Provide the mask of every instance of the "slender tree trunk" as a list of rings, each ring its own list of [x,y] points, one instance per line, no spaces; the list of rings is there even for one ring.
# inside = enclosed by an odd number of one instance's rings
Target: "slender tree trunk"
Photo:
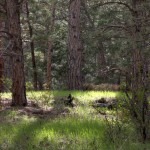
[[[101,43],[103,42],[99,43],[98,47],[99,51],[97,54],[97,69],[98,77],[100,80],[101,81],[105,82],[106,80],[106,76],[104,72],[104,69],[106,69],[106,61],[104,51],[103,43]]]
[[[4,73],[4,60],[2,55],[2,51],[0,49],[0,92],[3,92],[4,90],[4,85],[3,81]],[[3,47],[2,40],[1,38],[0,40],[0,48],[2,48]]]
[[[70,90],[79,89],[77,90],[82,89],[83,84],[82,77],[82,72],[81,74],[83,62],[82,58],[83,54],[83,49],[80,38],[80,19],[81,1],[79,0],[70,0],[69,9],[69,29],[68,46],[68,89]]]
[[[8,55],[4,56],[4,79],[10,79],[12,76],[12,59],[11,54],[10,56],[8,52]],[[9,49],[10,45],[9,39],[5,39],[5,37],[3,41],[4,49]],[[3,30],[6,30],[4,31],[9,32],[8,29],[8,20],[5,15]],[[4,85],[4,90],[8,91],[12,90],[9,88],[12,88],[7,86],[7,85],[8,84]]]
[[[3,41],[4,43],[2,36],[0,39],[0,92],[3,92],[4,90],[3,75],[4,77],[4,63],[3,54],[1,53],[3,53],[2,49],[4,48],[3,44],[4,46]],[[2,32],[3,29],[3,25],[4,21],[1,17],[0,20],[0,29]]]
[[[47,59],[47,65],[46,80],[46,85],[48,89],[51,89],[52,77],[51,78],[52,74],[51,76],[52,70],[52,51],[53,43],[52,34],[54,30],[55,19],[56,7],[56,2],[53,2],[52,6],[51,7],[51,15],[52,13],[51,19],[51,23],[50,27],[48,27],[48,34],[49,34],[51,35],[48,35],[48,44]],[[50,34],[49,32],[51,32],[51,34]]]
[[[52,64],[52,51],[51,53],[53,43],[51,39],[49,37],[48,41],[48,45],[47,58],[47,67],[46,80],[46,85],[48,89],[51,89],[51,70],[52,72],[51,68],[52,70],[51,64],[52,66],[51,62]]]
[[[30,40],[31,55],[32,61],[33,75],[33,84],[34,90],[37,90],[38,89],[37,82],[37,72],[36,63],[34,50],[34,46],[33,33],[33,29],[30,22],[30,14],[28,6],[28,1],[26,1],[26,6],[27,20],[29,30]]]
[[[3,75],[4,77],[4,61],[3,56],[0,56],[0,92],[3,92],[4,90]],[[1,47],[1,39],[0,41],[0,49]],[[1,50],[0,53],[1,55]]]
[[[12,49],[11,50],[14,55],[13,57],[12,64],[12,106],[25,106],[27,105],[26,92],[25,84],[24,65],[23,53],[22,44],[21,34],[20,19],[20,8],[19,1],[17,0],[6,0],[7,6],[7,16],[9,27],[10,40],[12,45],[11,46]]]

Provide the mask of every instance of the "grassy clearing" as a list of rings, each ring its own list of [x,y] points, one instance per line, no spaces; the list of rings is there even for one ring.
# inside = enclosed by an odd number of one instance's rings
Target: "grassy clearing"
[[[97,99],[104,97],[118,97],[123,96],[123,93],[117,92],[83,91],[39,91],[35,92],[31,91],[26,93],[29,100],[30,99],[40,103],[40,105],[45,106],[54,107],[50,102],[57,98],[66,96],[70,93],[75,97],[75,101],[77,101],[77,106],[74,108],[68,108],[70,111],[70,113],[66,115],[59,115],[53,118],[49,117],[44,118],[40,118],[33,115],[18,115],[18,109],[8,110],[0,113],[0,150],[47,150],[128,150],[144,150],[145,146],[141,144],[136,141],[131,140],[131,133],[129,133],[125,141],[116,141],[120,144],[116,146],[115,144],[109,143],[106,138],[109,135],[105,135],[106,123],[103,118],[105,116],[100,115],[94,108],[90,106],[90,102]],[[9,93],[5,93],[1,97],[10,98],[11,94]],[[150,148],[150,145],[146,144],[146,148]],[[114,113],[111,111],[106,109],[110,113]],[[129,132],[128,128],[125,129]]]
[[[80,102],[85,103],[85,104],[97,99],[99,99],[103,97],[116,97],[121,96],[124,94],[120,92],[104,91],[35,91],[37,92],[33,91],[29,91],[31,92],[27,92],[27,96],[30,100],[31,99],[39,101],[40,100],[38,99],[46,101],[44,100],[48,100],[47,101],[57,98],[55,97],[60,97],[69,96],[67,95],[72,94],[73,98],[74,96],[75,98],[80,100]]]
[[[79,98],[82,100],[83,98],[83,100],[87,99],[87,100],[91,99],[91,100],[96,98],[107,97],[117,97],[115,96],[120,95],[121,92],[104,91],[35,91],[37,92],[33,91],[29,91],[31,92],[27,92],[27,96],[32,97],[33,95],[39,97],[42,95],[46,95],[44,94],[55,96],[66,96],[71,93],[74,97]]]

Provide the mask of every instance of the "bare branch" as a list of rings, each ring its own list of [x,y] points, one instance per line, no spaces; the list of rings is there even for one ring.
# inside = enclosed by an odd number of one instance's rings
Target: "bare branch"
[[[128,32],[127,28],[125,26],[121,25],[106,25],[105,27],[104,25],[103,32],[104,32],[109,29],[111,28],[115,28],[123,30]]]
[[[133,13],[135,12],[133,8],[131,7],[129,7],[131,6],[126,3],[118,1],[114,2],[110,1],[111,2],[100,3],[96,5],[94,5],[93,9],[95,9],[102,6],[112,4],[124,5],[127,9],[128,8],[129,11]]]
[[[0,33],[2,33],[6,34],[11,37],[13,36],[7,31],[1,30],[0,29]]]

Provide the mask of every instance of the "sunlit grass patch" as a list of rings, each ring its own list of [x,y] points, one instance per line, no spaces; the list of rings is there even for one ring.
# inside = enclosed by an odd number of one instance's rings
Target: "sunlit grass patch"
[[[0,93],[0,97],[3,98],[11,98],[11,95],[13,95],[9,92],[3,92],[5,93]]]
[[[0,129],[1,134],[0,143],[1,146],[5,146],[3,142],[7,139],[6,145],[7,143],[8,147],[8,148],[17,150],[18,149],[33,149],[37,149],[40,145],[40,149],[50,148],[54,147],[54,150],[60,148],[64,147],[65,149],[69,148],[68,150],[71,148],[75,150],[78,149],[86,148],[91,149],[93,145],[89,145],[94,141],[97,142],[98,146],[100,145],[101,140],[103,133],[104,126],[101,120],[92,119],[84,118],[75,118],[69,117],[67,118],[59,118],[52,120],[30,120],[30,118],[27,119],[29,120],[24,119],[23,118],[21,122],[14,124],[7,124],[7,126],[6,127],[3,123]],[[73,146],[74,148],[71,147]]]
[[[54,98],[59,96],[60,97],[69,96],[67,95],[72,94],[72,96],[78,99],[83,102],[84,100],[84,102],[88,101],[87,102],[97,99],[104,97],[113,97],[111,98],[115,97],[123,95],[122,94],[121,92],[105,91],[30,91],[28,92],[27,93],[27,97],[30,99],[37,99],[41,100],[45,98],[46,99],[50,99],[48,100],[54,99]]]
[[[31,99],[35,98],[36,100],[38,97],[40,101],[40,98],[44,99],[44,96],[48,98],[52,98],[58,96],[69,96],[67,95],[72,94],[74,97],[79,98],[79,99],[84,101],[85,100],[92,100],[97,98],[106,97],[115,97],[119,95],[123,95],[122,94],[121,92],[105,91],[27,91],[27,96],[30,100],[31,97]],[[0,93],[0,95],[4,98],[11,98],[11,93],[9,92],[5,93]]]

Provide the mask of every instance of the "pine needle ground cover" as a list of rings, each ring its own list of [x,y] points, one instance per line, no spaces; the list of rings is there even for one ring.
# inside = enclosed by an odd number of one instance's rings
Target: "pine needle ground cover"
[[[108,126],[105,120],[105,116],[115,116],[114,110],[110,110],[106,108],[101,110],[106,114],[102,114],[94,108],[93,108],[91,104],[94,100],[99,99],[103,97],[122,97],[124,93],[118,92],[111,92],[89,91],[43,91],[37,92],[31,91],[33,92],[27,92],[27,96],[29,101],[37,102],[35,103],[45,110],[56,107],[51,115],[51,110],[48,115],[38,114],[23,113],[20,108],[8,108],[0,112],[0,149],[5,150],[55,150],[109,150],[113,150],[117,149],[124,150],[128,149],[129,150],[140,150],[146,148],[146,149],[150,148],[150,144],[142,144],[133,139],[132,129],[128,126],[124,127],[127,133],[126,140],[118,139],[116,134],[116,139],[115,143],[112,143],[107,140],[108,134],[106,130]],[[71,93],[74,98],[75,104],[74,108],[63,106],[60,104],[53,105],[54,99],[60,99],[65,97]],[[9,99],[11,95],[10,93],[5,93],[0,96],[3,98]],[[120,143],[117,146],[116,143]]]

